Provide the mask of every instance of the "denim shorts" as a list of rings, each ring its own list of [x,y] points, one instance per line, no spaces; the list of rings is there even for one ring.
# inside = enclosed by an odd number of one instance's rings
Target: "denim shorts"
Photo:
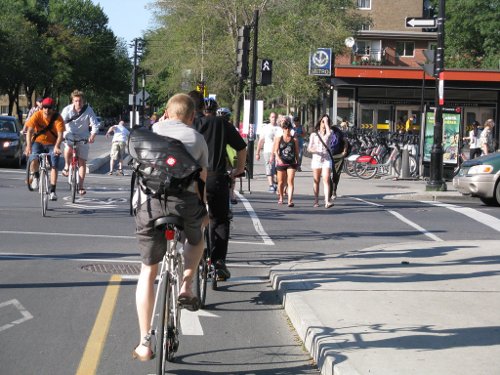
[[[32,152],[29,157],[29,161],[31,161],[38,158],[38,154],[43,153],[50,153],[50,162],[52,167],[57,168],[60,156],[61,155],[55,155],[54,152],[54,145],[44,145],[40,143],[36,142],[35,141],[32,145]]]

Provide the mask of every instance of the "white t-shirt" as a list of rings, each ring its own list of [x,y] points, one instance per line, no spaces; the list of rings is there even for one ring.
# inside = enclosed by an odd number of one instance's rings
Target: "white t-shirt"
[[[114,134],[112,140],[112,142],[126,142],[128,137],[129,133],[128,129],[123,126],[124,125],[118,124],[120,125],[116,125],[113,130]]]
[[[265,153],[271,153],[273,149],[273,146],[275,137],[283,135],[282,134],[282,130],[278,125],[266,124],[262,127],[261,134],[260,136],[264,138],[264,142],[263,151]]]
[[[478,137],[474,136],[474,130],[471,130],[469,134],[470,143],[469,146],[472,149],[481,148],[480,139],[481,132],[482,131],[478,130]]]

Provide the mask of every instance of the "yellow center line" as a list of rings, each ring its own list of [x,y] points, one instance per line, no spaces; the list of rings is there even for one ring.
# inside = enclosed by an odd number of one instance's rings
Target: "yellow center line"
[[[103,300],[90,335],[78,368],[76,375],[91,375],[95,374],[97,369],[104,346],[107,336],[120,288],[121,276],[117,275],[113,275],[110,279],[109,283],[104,295]]]

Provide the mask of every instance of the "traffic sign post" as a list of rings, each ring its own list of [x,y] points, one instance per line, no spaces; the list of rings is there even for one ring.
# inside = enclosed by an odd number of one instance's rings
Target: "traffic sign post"
[[[405,20],[405,26],[408,28],[435,28],[436,26],[436,19],[421,18],[415,17],[406,17]]]

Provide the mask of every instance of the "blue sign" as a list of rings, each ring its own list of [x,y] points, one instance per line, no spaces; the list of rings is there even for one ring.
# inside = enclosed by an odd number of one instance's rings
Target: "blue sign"
[[[332,72],[332,48],[318,48],[315,52],[311,53],[309,61],[309,75],[326,76],[331,76]]]

